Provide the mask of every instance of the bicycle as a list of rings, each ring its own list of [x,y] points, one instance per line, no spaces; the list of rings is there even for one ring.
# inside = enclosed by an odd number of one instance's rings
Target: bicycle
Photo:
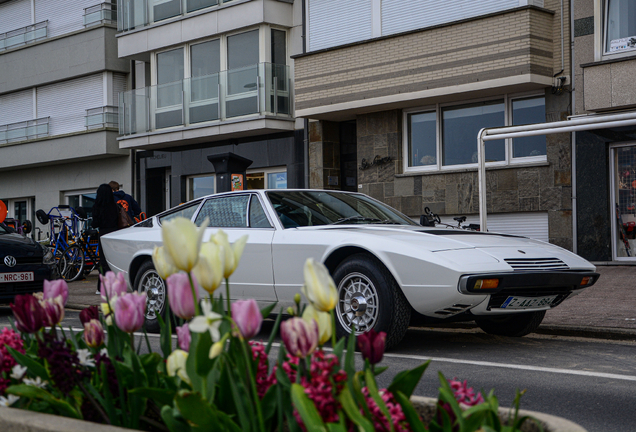
[[[63,279],[69,282],[75,281],[92,272],[99,264],[99,235],[97,230],[93,229],[89,229],[83,231],[75,242],[63,250],[60,262],[58,268]]]
[[[420,225],[425,226],[430,226],[434,227],[437,225],[443,225],[449,228],[466,230],[475,231],[480,231],[480,225],[471,223],[467,225],[461,225],[466,221],[467,217],[463,216],[454,217],[453,219],[457,222],[457,226],[456,226],[441,222],[440,216],[432,212],[429,207],[425,207],[424,212],[420,217]]]

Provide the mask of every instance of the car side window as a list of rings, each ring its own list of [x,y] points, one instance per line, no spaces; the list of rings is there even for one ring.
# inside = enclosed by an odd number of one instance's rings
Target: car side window
[[[201,202],[202,201],[198,201],[191,204],[184,204],[174,209],[170,213],[159,216],[160,223],[170,220],[176,217],[183,217],[191,220],[193,216]]]
[[[256,195],[252,195],[250,203],[250,212],[249,216],[250,222],[250,227],[257,228],[270,228],[272,227],[257,196]]]
[[[197,216],[195,223],[199,225],[203,222],[206,217],[209,218],[209,227],[236,227],[240,228],[247,227],[247,212],[249,201],[249,195],[241,195],[239,196],[232,196],[213,198],[206,200]]]

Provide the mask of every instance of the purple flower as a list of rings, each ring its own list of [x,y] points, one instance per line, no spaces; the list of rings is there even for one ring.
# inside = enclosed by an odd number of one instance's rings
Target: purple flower
[[[189,330],[189,326],[186,322],[183,326],[176,327],[176,331],[178,339],[178,345],[181,350],[188,352],[191,340],[191,335]]]
[[[262,315],[255,300],[253,299],[246,300],[239,300],[231,304],[232,317],[238,326],[242,336],[247,339],[250,339],[259,333],[263,319]]]
[[[138,330],[143,326],[145,317],[146,297],[145,293],[134,292],[121,295],[117,298],[114,309],[114,314],[117,327],[128,333],[132,333]]]
[[[281,325],[281,336],[288,352],[294,356],[303,358],[312,353],[316,348],[318,344],[319,334],[318,326],[315,320],[308,322],[298,317],[294,317],[285,321]]]
[[[192,290],[189,279],[187,274],[183,273],[176,273],[169,276],[166,281],[167,285],[169,302],[173,313],[183,319],[189,319],[195,316],[195,306],[193,298]],[[195,285],[195,289],[198,297],[198,290],[196,290],[196,282],[193,276],[193,281]]]
[[[80,320],[83,325],[89,322],[94,319],[99,319],[99,314],[98,307],[94,305],[84,309],[81,311],[79,316]]]
[[[371,330],[358,336],[357,340],[357,344],[362,354],[363,358],[369,360],[370,365],[374,365],[378,363],[382,360],[385,348],[386,332],[377,332],[372,329]]]
[[[84,339],[86,343],[89,347],[94,348],[98,347],[102,345],[104,341],[104,330],[100,322],[96,319],[92,319],[88,322],[84,323]]]
[[[100,291],[102,300],[105,302],[114,299],[115,297],[123,295],[127,292],[127,286],[124,274],[120,273],[115,274],[114,272],[110,271],[103,276],[99,275],[101,283],[101,289]]]
[[[456,377],[454,380],[449,380],[449,384],[453,390],[457,402],[465,405],[472,406],[477,405],[484,402],[483,397],[480,392],[475,393],[473,388],[467,386],[467,381],[458,381]]]
[[[45,299],[40,301],[39,302],[43,309],[44,313],[43,324],[49,327],[53,327],[60,323],[64,318],[65,312],[64,308],[63,299],[61,295],[54,298]]]
[[[62,279],[52,281],[44,280],[43,291],[43,298],[44,300],[56,298],[58,296],[62,296],[62,303],[64,307],[67,303],[68,295],[68,286],[66,281]]]
[[[45,314],[44,310],[37,299],[33,295],[27,294],[25,295],[17,295],[15,298],[14,303],[10,305],[19,331],[25,333],[34,333],[38,331],[43,327],[44,323]]]

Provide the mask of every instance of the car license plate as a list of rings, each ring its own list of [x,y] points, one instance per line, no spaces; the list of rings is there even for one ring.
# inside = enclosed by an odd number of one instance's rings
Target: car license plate
[[[0,273],[0,283],[24,282],[34,281],[34,272],[15,272],[11,273]]]
[[[523,309],[536,308],[548,306],[555,300],[557,296],[553,295],[554,296],[538,297],[521,297],[509,296],[504,302],[501,306],[501,308],[506,309]]]

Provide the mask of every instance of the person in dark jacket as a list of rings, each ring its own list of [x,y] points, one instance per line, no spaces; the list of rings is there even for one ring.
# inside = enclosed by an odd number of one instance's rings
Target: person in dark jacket
[[[127,212],[133,221],[142,211],[137,202],[131,195],[127,194],[122,190],[120,190],[120,184],[115,181],[110,181],[109,184],[113,192],[115,198],[115,202],[123,207]]]
[[[102,245],[101,236],[117,230],[118,210],[112,190],[109,184],[101,184],[97,190],[96,197],[92,212],[92,227],[98,229],[100,237],[99,242],[99,254],[100,274],[104,274],[110,270],[105,258]],[[98,279],[98,287],[97,294],[100,294],[100,285],[101,283]]]

